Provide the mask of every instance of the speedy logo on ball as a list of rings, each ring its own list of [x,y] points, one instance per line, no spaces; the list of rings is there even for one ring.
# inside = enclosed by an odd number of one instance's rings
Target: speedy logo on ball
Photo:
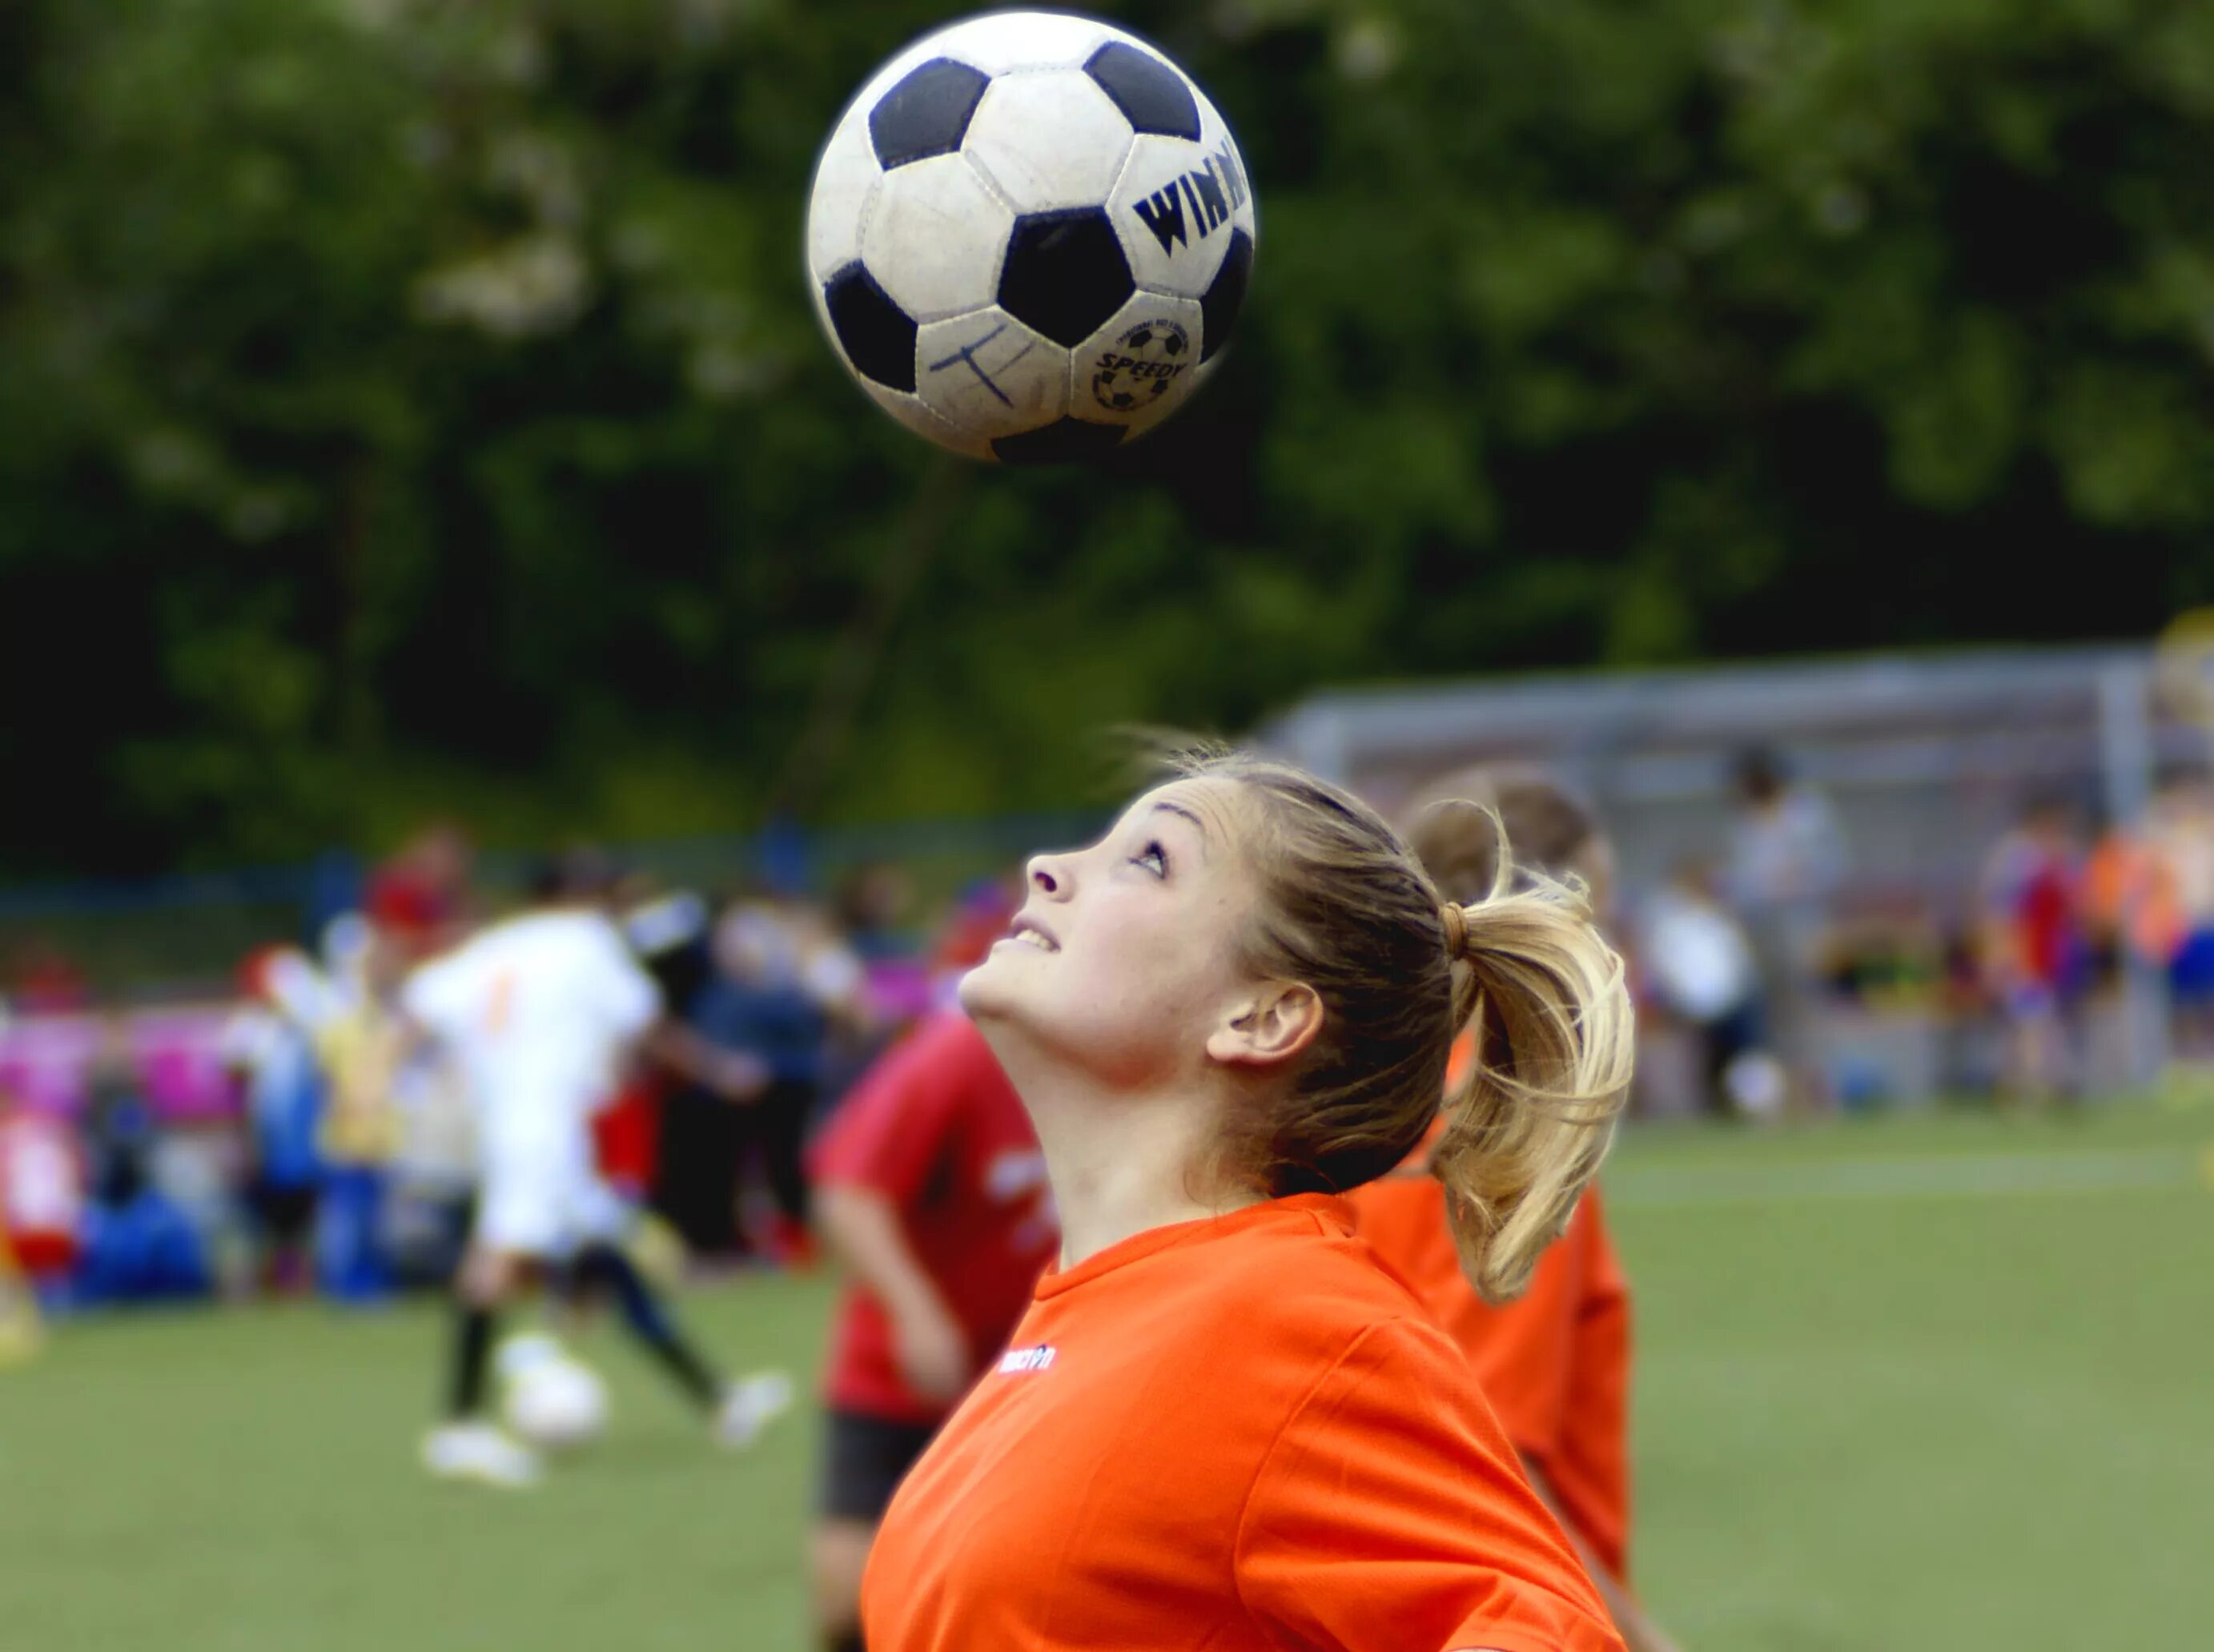
[[[1133,413],[1165,395],[1174,381],[1189,369],[1192,354],[1188,332],[1177,322],[1165,318],[1141,322],[1121,334],[1095,361],[1092,391],[1099,407],[1117,413]]]

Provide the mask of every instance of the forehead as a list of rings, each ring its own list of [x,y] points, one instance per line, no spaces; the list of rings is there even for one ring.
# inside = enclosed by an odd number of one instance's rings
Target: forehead
[[[1214,775],[1179,778],[1149,790],[1135,799],[1122,817],[1122,824],[1131,825],[1165,815],[1188,817],[1187,828],[1196,820],[1198,832],[1212,844],[1223,845],[1235,841],[1249,821],[1250,805],[1236,782]]]

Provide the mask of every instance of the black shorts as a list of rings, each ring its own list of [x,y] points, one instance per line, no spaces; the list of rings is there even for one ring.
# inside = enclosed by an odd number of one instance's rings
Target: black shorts
[[[820,1513],[824,1518],[877,1523],[881,1518],[901,1480],[934,1437],[937,1426],[893,1422],[833,1408],[827,1416],[818,1494]]]

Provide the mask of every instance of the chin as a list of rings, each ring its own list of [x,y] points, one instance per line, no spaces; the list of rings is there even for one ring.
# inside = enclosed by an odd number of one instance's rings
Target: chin
[[[959,979],[956,994],[963,1010],[977,1024],[1007,1025],[1053,1019],[1053,995],[1049,982],[1037,974],[1037,958],[1025,948],[1004,943]]]
[[[1010,1010],[1011,985],[995,957],[988,956],[963,976],[957,987],[957,996],[962,1009],[974,1020],[981,1021],[1006,1014]]]

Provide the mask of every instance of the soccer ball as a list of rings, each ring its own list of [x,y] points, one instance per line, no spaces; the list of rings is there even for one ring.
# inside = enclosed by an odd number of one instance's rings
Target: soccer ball
[[[807,229],[807,258],[818,315],[840,357],[866,392],[907,427],[962,454],[1011,462],[1049,462],[1099,456],[1171,415],[1189,396],[1229,340],[1248,286],[1255,249],[1256,208],[1244,164],[1227,126],[1199,88],[1154,48],[1103,22],[1059,13],[1009,12],[976,17],[921,39],[882,66],[850,105],[828,141],[816,171]]]
[[[603,1433],[610,1410],[606,1388],[599,1375],[548,1337],[533,1335],[511,1338],[500,1349],[497,1367],[503,1388],[503,1416],[510,1430],[529,1445],[547,1451],[572,1450],[596,1440]]]

